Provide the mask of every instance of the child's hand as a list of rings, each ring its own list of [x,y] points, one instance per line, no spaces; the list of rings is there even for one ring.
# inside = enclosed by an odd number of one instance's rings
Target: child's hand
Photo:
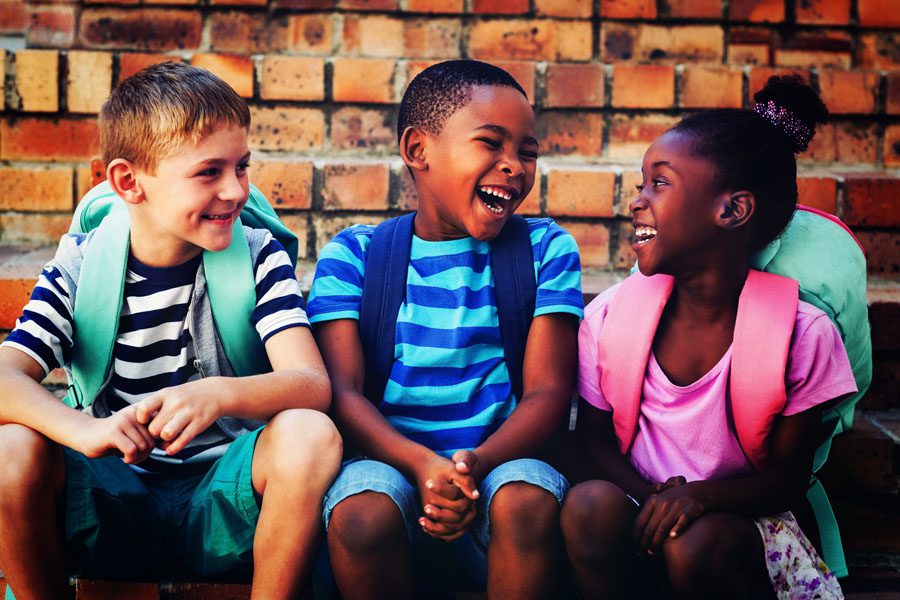
[[[479,497],[479,493],[471,476],[460,474],[453,462],[435,454],[417,473],[417,481],[425,515],[418,520],[425,532],[435,537],[449,541],[460,537],[474,518],[475,514],[474,501]]]
[[[676,537],[688,528],[691,523],[706,512],[706,506],[692,493],[694,488],[688,484],[680,484],[648,497],[635,520],[633,535],[638,551],[653,554],[659,551],[665,539]]]
[[[685,476],[676,476],[668,478],[664,483],[656,483],[651,486],[651,494],[658,494],[668,489],[686,484],[687,482]]]
[[[129,406],[106,418],[93,419],[83,431],[78,444],[74,449],[91,458],[95,458],[117,454],[122,456],[125,463],[136,464],[145,460],[157,443],[146,427],[137,420],[135,406]]]
[[[215,390],[208,388],[211,380],[202,379],[162,390],[148,397],[136,404],[138,421],[146,426],[151,435],[162,440],[160,447],[170,455],[176,455],[194,438],[205,430],[221,416]]]
[[[471,475],[472,477],[477,479],[476,475],[477,457],[475,453],[469,450],[459,450],[454,453],[451,459],[458,473],[462,475]]]

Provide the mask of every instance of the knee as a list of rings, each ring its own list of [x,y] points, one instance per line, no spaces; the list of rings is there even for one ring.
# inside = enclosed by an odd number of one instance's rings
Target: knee
[[[559,503],[553,495],[543,488],[524,482],[513,482],[502,486],[493,496],[490,506],[491,537],[500,536],[521,547],[530,546],[545,545],[554,539],[558,539],[559,521]]]
[[[376,492],[364,492],[349,497],[339,503],[333,510],[328,527],[328,539],[329,547],[340,548],[344,551],[353,555],[367,556],[390,549],[393,545],[406,543],[407,535],[400,510],[389,496]]]
[[[0,504],[7,508],[11,505],[17,505],[39,494],[44,494],[62,484],[64,467],[60,447],[30,428],[16,424],[0,425],[0,490],[4,490],[0,497]]]
[[[331,481],[340,465],[342,446],[341,438],[333,422],[324,414],[317,411],[302,409],[291,409],[279,413],[267,424],[260,437],[257,451],[263,455],[267,463],[271,465],[270,473],[296,478],[300,472],[307,483],[321,479]]]
[[[664,560],[669,580],[678,596],[690,596],[695,591],[700,589],[708,577],[710,569],[722,558],[717,543],[717,532],[701,520],[694,522],[680,537],[667,539],[662,546]]]
[[[618,486],[607,481],[593,480],[576,485],[567,495],[562,508],[561,519],[562,532],[569,551],[579,554],[599,549],[599,547],[624,541],[635,513],[635,507]]]

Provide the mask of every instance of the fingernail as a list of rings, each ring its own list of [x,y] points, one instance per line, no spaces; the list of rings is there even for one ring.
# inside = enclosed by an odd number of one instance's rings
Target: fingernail
[[[456,467],[462,469],[462,468],[466,468],[466,463],[462,461],[460,461],[456,463]]]
[[[477,498],[480,497],[480,494],[478,490],[474,490],[473,493],[473,497]]]
[[[426,506],[425,509],[426,514],[432,514],[432,509],[430,505],[428,506]]]
[[[427,480],[426,482],[426,486],[428,489],[432,489],[434,486],[434,482],[431,480]]]

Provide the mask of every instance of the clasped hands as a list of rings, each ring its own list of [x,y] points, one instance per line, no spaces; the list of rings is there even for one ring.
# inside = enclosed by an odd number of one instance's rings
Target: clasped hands
[[[462,536],[476,516],[475,504],[480,496],[474,474],[478,458],[473,452],[466,450],[458,450],[450,460],[435,454],[417,470],[417,481],[424,514],[418,521],[424,532],[433,537],[447,541],[452,541]]]

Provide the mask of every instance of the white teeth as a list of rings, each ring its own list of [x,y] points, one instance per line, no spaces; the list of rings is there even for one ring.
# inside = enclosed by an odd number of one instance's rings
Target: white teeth
[[[647,243],[657,235],[657,230],[651,227],[645,226],[639,226],[635,228],[635,241],[639,244]]]
[[[485,186],[479,189],[484,193],[489,194],[508,201],[511,200],[512,196],[503,190],[491,187]]]

